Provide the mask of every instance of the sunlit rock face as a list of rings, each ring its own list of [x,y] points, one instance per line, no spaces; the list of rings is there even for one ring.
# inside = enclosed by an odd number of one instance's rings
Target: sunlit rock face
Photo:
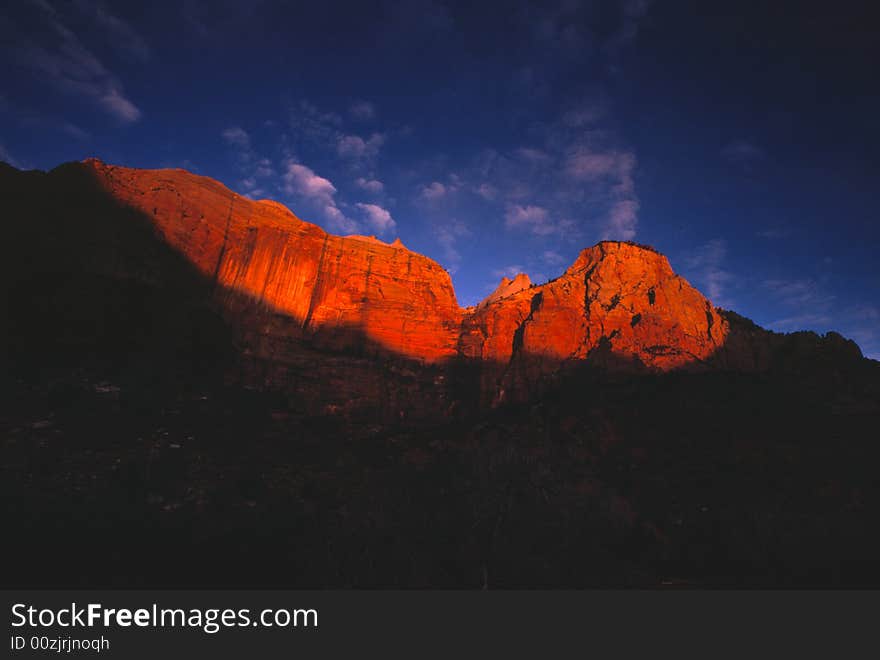
[[[707,299],[673,272],[666,258],[652,250],[627,243],[605,242],[584,250],[564,275],[549,283],[535,287],[524,273],[502,281],[497,290],[468,314],[458,306],[448,273],[434,261],[407,249],[398,241],[389,245],[373,237],[332,235],[296,216],[279,203],[244,199],[213,180],[178,170],[141,170],[111,166],[92,160],[87,162],[115,197],[147,214],[168,244],[181,253],[218,286],[218,295],[227,307],[241,305],[240,297],[296,321],[284,330],[289,337],[308,339],[324,347],[340,350],[366,346],[427,362],[444,361],[459,353],[466,358],[507,364],[516,353],[554,365],[570,359],[586,359],[598,346],[656,369],[669,369],[705,359],[723,343],[728,329]]]
[[[53,350],[68,360],[99,360],[129,374],[135,361],[145,373],[174,370],[174,374],[221,373],[225,381],[280,390],[308,412],[360,412],[371,419],[401,419],[410,414],[431,415],[534,397],[570,367],[587,364],[620,373],[702,368],[753,371],[862,359],[856,345],[836,335],[774,335],[729,312],[720,313],[653,249],[631,243],[606,241],[582,251],[572,265],[556,279],[535,286],[525,274],[506,279],[480,305],[459,308],[449,275],[439,264],[406,248],[399,240],[389,243],[367,236],[335,236],[299,218],[278,202],[243,198],[216,181],[180,170],[138,170],[90,160],[61,166],[47,173],[0,168],[0,186],[9,212],[4,227],[9,245],[17,246],[0,265],[3,294],[12,302],[4,343],[15,348],[25,366],[40,354],[54,364]]]
[[[465,319],[462,326],[460,348],[463,356],[499,365],[493,370],[484,371],[484,391],[491,390],[494,379],[498,397],[503,397],[510,389],[519,390],[571,361],[592,360],[624,368],[630,367],[666,370],[702,363],[723,345],[728,332],[727,322],[721,318],[709,301],[684,279],[673,272],[666,258],[652,249],[628,243],[607,241],[584,250],[562,276],[543,285],[526,287],[506,295],[495,294]]]
[[[330,235],[316,225],[300,220],[283,205],[270,201],[253,201],[236,194],[214,180],[179,170],[144,170],[110,166],[91,159],[83,165],[91,169],[113,197],[146,214],[166,243],[195,265],[202,274],[216,284],[215,296],[242,323],[250,328],[248,349],[266,357],[284,358],[284,345],[291,340],[305,339],[322,348],[373,353],[388,352],[425,362],[435,362],[455,355],[461,314],[448,273],[437,263],[404,247],[399,240],[389,245],[374,237]]]
[[[496,301],[513,295],[532,286],[532,283],[528,275],[524,273],[518,273],[513,280],[503,277],[497,288],[487,297],[478,304],[476,308],[481,309]]]

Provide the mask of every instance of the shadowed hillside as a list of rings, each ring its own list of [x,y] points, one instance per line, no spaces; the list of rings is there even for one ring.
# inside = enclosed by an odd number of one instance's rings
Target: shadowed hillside
[[[3,260],[2,494],[12,555],[3,584],[173,586],[542,587],[699,585],[812,586],[880,584],[880,495],[872,477],[880,412],[880,370],[853,343],[834,333],[771,334],[732,312],[716,309],[651,248],[611,241],[586,249],[560,277],[540,286],[518,277],[475,308],[461,309],[443,268],[402,246],[362,237],[333,237],[275,204],[242,199],[216,182],[177,170],[132,170],[91,161],[61,166],[49,173],[0,169],[7,253]]]

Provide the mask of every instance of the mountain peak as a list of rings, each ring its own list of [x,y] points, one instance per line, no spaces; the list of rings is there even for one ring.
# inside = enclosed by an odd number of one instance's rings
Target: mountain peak
[[[206,290],[204,303],[219,308],[257,378],[282,384],[284,368],[303,363],[303,354],[316,350],[323,355],[391,356],[432,365],[475,364],[482,395],[496,401],[531,388],[568,365],[586,361],[661,371],[720,363],[712,357],[721,354],[726,365],[765,364],[767,333],[759,328],[740,327],[673,270],[667,258],[652,248],[627,241],[603,241],[581,251],[572,265],[554,280],[535,286],[526,273],[502,278],[495,290],[476,307],[460,308],[448,273],[436,262],[405,247],[399,238],[389,244],[374,236],[336,236],[295,216],[286,206],[271,200],[253,201],[212,179],[180,170],[147,170],[108,165],[93,157],[80,163],[69,163],[48,173],[28,173],[25,186],[18,170],[0,171],[5,188],[15,195],[22,214],[35,213],[28,200],[48,200],[38,223],[16,223],[23,234],[15,243],[48,245],[44,259],[48,273],[60,272],[59,263],[74,277],[89,273],[150,288],[158,301],[175,290]],[[181,266],[176,270],[164,265],[163,258]],[[100,290],[90,294],[102,304]],[[32,266],[18,264],[22,273]]]
[[[528,275],[524,273],[519,273],[512,280],[505,276],[501,280],[499,284],[494,291],[477,305],[478,309],[486,306],[496,301],[507,297],[529,288],[532,284]]]

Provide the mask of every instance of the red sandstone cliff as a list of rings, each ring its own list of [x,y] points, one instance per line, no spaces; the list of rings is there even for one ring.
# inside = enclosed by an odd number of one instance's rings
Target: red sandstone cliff
[[[365,337],[379,350],[384,349],[406,357],[431,362],[454,355],[461,315],[448,273],[435,262],[404,247],[399,241],[389,245],[372,237],[330,235],[314,224],[302,221],[282,205],[271,201],[252,201],[233,192],[212,179],[177,170],[142,170],[107,165],[97,160],[85,161],[84,166],[91,169],[113,197],[146,214],[166,242],[217,284],[222,303],[232,307],[235,294],[296,321],[286,326],[287,339],[310,339],[327,348],[345,349]]]
[[[606,241],[585,250],[559,278],[534,286],[525,274],[503,282],[485,301],[470,309],[459,308],[448,273],[433,260],[408,250],[398,240],[390,245],[371,237],[336,237],[298,218],[280,203],[245,199],[214,180],[179,170],[143,170],[112,166],[93,159],[44,172],[0,171],[0,186],[13,213],[4,231],[18,249],[4,264],[4,287],[35,319],[16,319],[12,333],[22,338],[41,333],[53,338],[102,330],[101,341],[122,334],[125,354],[136,354],[153,336],[158,348],[184,334],[176,325],[190,319],[190,337],[174,349],[181,356],[205,333],[197,310],[208,304],[223,315],[246,381],[292,391],[310,405],[346,406],[380,399],[394,416],[413,406],[413,401],[440,397],[443,409],[463,395],[448,393],[455,366],[468,365],[464,376],[479,383],[477,397],[485,403],[527,397],[566,366],[583,362],[660,371],[705,366],[752,370],[771,364],[783,341],[761,329],[738,324],[736,329],[655,250],[629,243]],[[190,291],[171,308],[165,303],[178,288]],[[113,325],[114,314],[141,319],[135,324]],[[134,314],[147,300],[150,312]],[[214,341],[229,343],[220,332]]]
[[[483,389],[491,388],[493,378],[502,390],[551,373],[563,363],[591,358],[602,359],[608,354],[659,370],[668,370],[706,361],[723,345],[728,333],[728,324],[707,300],[683,278],[675,274],[664,256],[651,249],[628,243],[607,241],[584,250],[562,276],[543,285],[518,289],[507,295],[495,295],[463,320],[459,349],[465,357],[505,365],[489,373]]]
[[[352,330],[390,352],[431,363],[452,357],[459,351],[466,358],[507,363],[515,352],[546,358],[551,362],[585,358],[605,340],[611,351],[664,370],[705,359],[723,343],[728,329],[708,300],[673,272],[666,258],[650,249],[620,242],[605,242],[585,250],[559,279],[534,287],[525,274],[506,282],[469,314],[458,307],[448,273],[432,260],[408,250],[398,241],[391,246],[372,237],[334,236],[300,219],[279,203],[245,199],[213,180],[178,170],[142,170],[112,166],[93,160],[85,161],[113,197],[147,214],[165,241],[229,294],[241,294],[297,322],[296,338],[315,339],[325,346],[340,349],[355,339]]]

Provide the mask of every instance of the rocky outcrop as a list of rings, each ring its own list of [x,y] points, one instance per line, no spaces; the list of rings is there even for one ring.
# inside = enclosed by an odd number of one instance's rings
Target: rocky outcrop
[[[226,372],[226,379],[290,392],[308,410],[382,407],[393,417],[417,409],[447,411],[464,402],[494,403],[531,397],[569,367],[587,363],[618,370],[729,369],[751,371],[807,361],[816,351],[857,359],[858,347],[842,338],[782,338],[717,309],[672,268],[665,257],[649,247],[607,240],[584,250],[559,278],[535,286],[525,274],[503,279],[497,289],[477,306],[464,309],[458,305],[448,272],[435,262],[406,248],[399,239],[390,244],[371,236],[335,236],[299,218],[278,202],[243,198],[216,181],[180,170],[144,170],[112,166],[93,159],[43,172],[0,171],[0,189],[10,210],[4,230],[15,250],[3,264],[3,285],[14,310],[7,346],[28,346],[21,354],[66,341],[74,354],[100,353],[109,342],[117,342],[120,356],[170,354],[169,360],[180,362],[205,343],[232,349],[237,367]],[[192,369],[208,369],[215,360],[203,356]],[[223,318],[223,328],[212,320],[215,311]]]
[[[477,309],[481,309],[494,302],[513,295],[531,287],[532,283],[528,275],[524,273],[518,273],[513,280],[503,277],[498,286],[494,291],[477,305]]]
[[[365,349],[369,352],[389,352],[420,361],[433,362],[454,356],[461,315],[448,273],[434,261],[405,248],[399,240],[389,245],[373,237],[330,235],[316,225],[301,220],[280,203],[245,199],[213,180],[180,170],[141,170],[107,165],[95,159],[83,163],[114,198],[147,215],[165,242],[182,255],[216,286],[217,296],[224,308],[243,314],[258,308],[287,318],[283,339],[252,337],[257,351],[283,360],[278,347],[293,340],[306,339],[319,347],[336,350]]]
[[[521,390],[567,363],[589,359],[607,362],[612,355],[616,365],[665,370],[703,363],[723,345],[728,333],[728,324],[708,301],[683,278],[675,274],[664,256],[651,249],[630,243],[606,241],[584,250],[562,276],[543,285],[524,288],[512,294],[489,300],[463,321],[460,348],[463,356],[495,365],[484,371],[484,391],[493,389],[493,379],[497,385],[497,396],[502,397],[512,389]]]

